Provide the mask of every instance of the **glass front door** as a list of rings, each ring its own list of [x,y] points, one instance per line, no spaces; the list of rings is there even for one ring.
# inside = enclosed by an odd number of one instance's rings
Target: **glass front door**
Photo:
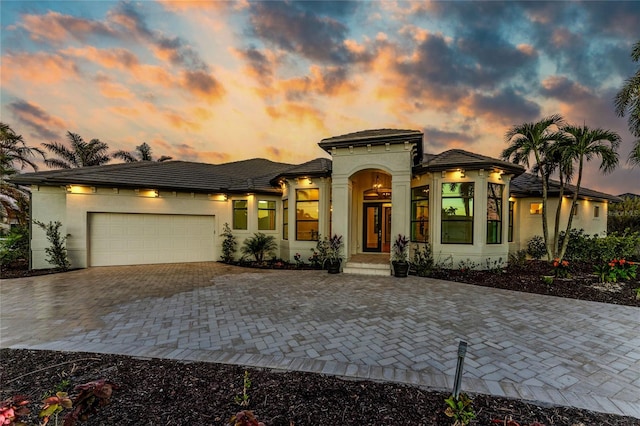
[[[369,203],[364,205],[363,248],[363,252],[390,252],[391,205],[388,203]]]

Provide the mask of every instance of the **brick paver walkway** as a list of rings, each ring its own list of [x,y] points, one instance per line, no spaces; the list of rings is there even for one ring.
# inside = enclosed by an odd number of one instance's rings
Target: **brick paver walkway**
[[[572,406],[640,417],[640,309],[636,308],[512,292],[415,277],[404,279],[350,275],[330,275],[317,271],[262,271],[241,269],[215,263],[200,263],[93,268],[61,274],[3,281],[0,286],[0,347],[99,352],[164,358],[218,362],[410,383],[441,389],[452,388],[458,342],[463,339],[469,344],[462,385],[464,390]]]

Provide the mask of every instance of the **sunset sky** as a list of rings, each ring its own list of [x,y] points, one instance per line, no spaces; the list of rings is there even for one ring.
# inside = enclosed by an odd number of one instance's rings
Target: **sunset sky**
[[[615,194],[640,191],[640,168],[631,169],[626,161],[633,142],[624,119],[614,115],[613,98],[625,80],[640,66],[630,59],[632,44],[640,39],[640,2],[312,2],[306,1],[260,2],[148,1],[130,2],[96,1],[1,1],[1,121],[7,123],[31,145],[64,140],[67,131],[107,142],[112,150],[132,150],[144,141],[150,144],[155,156],[170,155],[175,159],[216,163],[256,157],[297,164],[326,154],[316,145],[322,138],[373,128],[404,128],[424,131],[426,152],[438,153],[451,148],[460,148],[497,158],[505,146],[504,135],[510,126],[560,112],[569,122],[618,131],[623,138],[618,171],[602,178],[592,166],[584,179],[584,186]]]

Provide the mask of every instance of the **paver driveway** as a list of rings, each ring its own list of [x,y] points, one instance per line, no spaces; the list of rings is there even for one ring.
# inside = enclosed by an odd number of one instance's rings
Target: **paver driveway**
[[[177,359],[211,361],[262,367],[310,371],[353,377],[395,381],[451,389],[459,340],[469,343],[463,379],[463,390],[575,406],[600,411],[640,417],[640,309],[514,292],[415,277],[404,278],[331,275],[317,271],[263,271],[242,269],[215,263],[197,263],[93,268],[54,275],[3,281],[0,287],[0,347],[102,352]]]

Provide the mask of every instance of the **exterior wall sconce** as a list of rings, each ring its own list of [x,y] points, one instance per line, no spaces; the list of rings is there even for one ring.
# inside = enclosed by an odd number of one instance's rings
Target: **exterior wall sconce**
[[[212,201],[219,201],[226,202],[228,199],[228,195],[226,194],[208,194],[208,199]]]
[[[67,185],[65,188],[67,193],[80,194],[96,193],[97,191],[95,187],[91,187],[76,185]]]
[[[158,198],[159,196],[159,192],[157,189],[145,190],[135,189],[134,191],[137,196],[145,197],[150,198]]]
[[[444,178],[446,178],[446,175],[447,173],[444,169],[441,173],[441,177]]]
[[[466,177],[464,168],[459,170],[460,176],[462,178]]]

